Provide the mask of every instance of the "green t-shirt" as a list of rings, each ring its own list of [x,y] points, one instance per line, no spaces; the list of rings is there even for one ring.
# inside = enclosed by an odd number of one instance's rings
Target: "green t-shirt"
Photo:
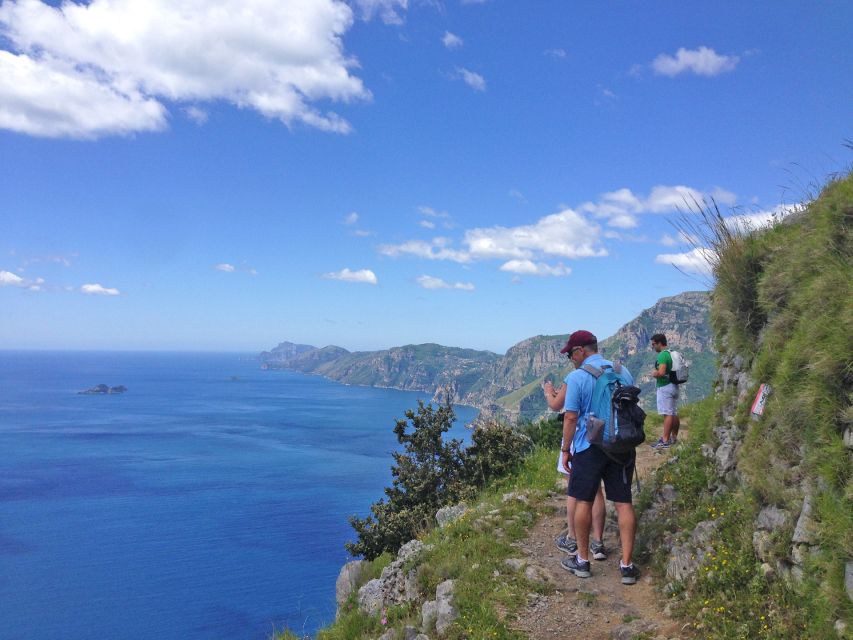
[[[663,350],[657,355],[656,364],[656,369],[662,364],[666,364],[666,376],[656,378],[656,387],[662,387],[671,384],[669,377],[669,374],[672,370],[673,363],[671,355],[668,350]]]

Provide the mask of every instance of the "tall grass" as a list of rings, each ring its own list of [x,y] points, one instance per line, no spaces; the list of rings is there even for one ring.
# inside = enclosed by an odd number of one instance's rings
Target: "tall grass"
[[[715,545],[715,564],[701,567],[693,598],[683,607],[686,615],[699,617],[702,636],[716,638],[760,637],[835,638],[834,622],[840,619],[853,629],[853,608],[844,588],[844,566],[853,556],[853,464],[841,436],[853,421],[853,256],[853,174],[832,179],[819,196],[800,214],[763,230],[731,224],[713,202],[698,204],[680,220],[680,230],[706,251],[714,279],[712,321],[722,353],[745,355],[754,383],[767,382],[773,390],[761,420],[749,418],[750,393],[734,414],[736,423],[745,435],[737,464],[743,483],[718,496],[702,494],[703,483],[715,483],[714,469],[700,459],[697,447],[703,442],[717,445],[711,429],[722,421],[703,410],[691,424],[691,442],[674,467],[662,470],[678,489],[695,497],[680,499],[671,529],[688,528],[713,512],[729,545]],[[754,517],[763,505],[775,505],[798,517],[806,491],[812,492],[816,537],[804,567],[802,581],[769,580],[762,576],[751,543]],[[785,567],[791,552],[792,526],[774,533],[774,558]]]

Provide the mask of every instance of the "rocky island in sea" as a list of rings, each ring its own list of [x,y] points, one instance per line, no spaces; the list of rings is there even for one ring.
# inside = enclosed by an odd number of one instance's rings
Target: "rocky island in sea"
[[[105,384],[99,384],[94,387],[78,392],[79,395],[98,395],[119,394],[124,393],[128,390],[124,385],[120,385],[111,387]]]

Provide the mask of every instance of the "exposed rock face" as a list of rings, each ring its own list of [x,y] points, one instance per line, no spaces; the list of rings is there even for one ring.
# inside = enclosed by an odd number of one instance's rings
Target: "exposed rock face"
[[[415,558],[428,547],[416,539],[402,546],[395,560],[383,570],[380,578],[371,580],[359,589],[358,596],[359,608],[370,615],[374,615],[378,613],[385,607],[419,600],[420,596],[418,585],[418,567],[404,571],[404,565],[411,559]]]
[[[436,520],[439,527],[442,528],[464,516],[468,509],[464,504],[459,504],[457,505],[443,507],[436,512]]]
[[[364,567],[366,563],[362,560],[357,560],[346,563],[341,570],[336,581],[336,602],[339,613],[340,608],[344,603],[360,581],[363,573]]]
[[[126,392],[127,388],[123,385],[111,387],[105,384],[100,384],[86,390],[77,393],[81,395],[99,395],[120,394]]]
[[[350,352],[339,347],[328,346],[321,349],[285,342],[270,351],[261,354],[262,369],[289,369],[318,375],[349,384],[397,388],[430,392],[436,400],[442,400],[449,389],[455,400],[503,416],[537,417],[548,411],[538,385],[546,375],[559,383],[572,367],[559,352],[568,335],[541,335],[526,339],[513,346],[502,356],[491,352],[440,346],[436,344],[408,345],[375,352]],[[691,379],[681,392],[692,401],[705,396],[709,392],[715,369],[709,321],[709,295],[704,292],[688,292],[659,301],[600,344],[603,353],[624,363],[639,379],[645,403],[653,403],[654,393],[648,393],[655,383],[645,372],[652,369],[654,355],[649,348],[649,338],[653,333],[664,332],[671,344],[682,352],[691,365]]]

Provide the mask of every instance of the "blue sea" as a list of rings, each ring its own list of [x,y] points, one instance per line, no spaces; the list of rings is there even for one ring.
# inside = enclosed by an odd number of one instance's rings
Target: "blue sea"
[[[427,394],[341,385],[321,378],[283,371],[262,371],[250,355],[220,354],[71,352],[0,352],[0,639],[51,639],[263,640],[286,627],[308,635],[335,618],[334,585],[339,569],[349,559],[343,545],[354,537],[346,518],[352,514],[365,515],[390,481],[391,452],[397,449],[393,420]],[[77,395],[77,391],[101,384],[127,386],[126,394],[105,396]],[[475,418],[475,409],[457,406],[458,421],[451,433],[463,439],[467,434],[462,424]]]

